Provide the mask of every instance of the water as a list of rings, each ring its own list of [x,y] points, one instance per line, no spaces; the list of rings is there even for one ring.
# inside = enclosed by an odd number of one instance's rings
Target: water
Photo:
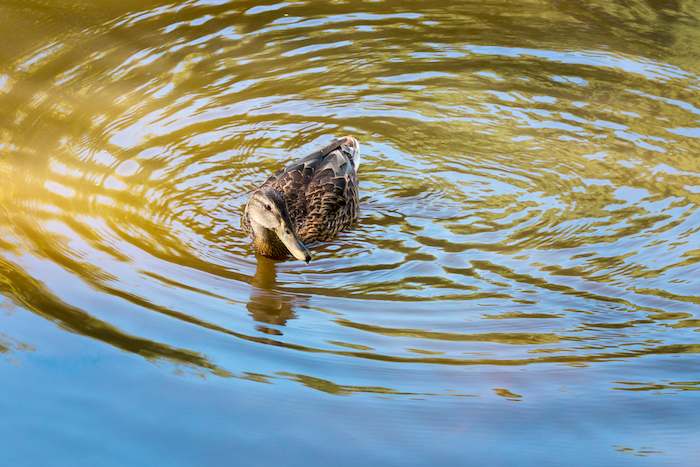
[[[258,4],[244,1],[128,2],[0,2],[0,298],[1,464],[18,466],[229,465],[698,465],[700,337],[700,3],[680,0],[478,2],[289,2]],[[356,228],[315,249],[311,264],[256,259],[238,225],[247,193],[278,168],[343,134],[353,134],[362,142],[361,217]]]

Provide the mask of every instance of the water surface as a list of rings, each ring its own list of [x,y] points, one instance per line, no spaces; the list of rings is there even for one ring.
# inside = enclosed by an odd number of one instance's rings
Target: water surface
[[[8,465],[360,465],[563,465],[659,465],[696,465],[700,462],[698,397],[700,357],[700,4],[692,0],[465,2],[227,2],[223,0],[130,2],[73,0],[58,2],[0,2],[0,373],[1,387],[0,463]],[[314,262],[275,262],[254,256],[238,223],[247,194],[275,170],[346,133],[362,141],[361,216],[356,227],[314,250]]]

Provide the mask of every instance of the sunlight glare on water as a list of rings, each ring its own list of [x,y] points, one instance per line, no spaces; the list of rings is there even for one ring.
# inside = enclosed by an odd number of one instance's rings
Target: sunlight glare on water
[[[11,447],[2,465],[45,465],[50,453],[57,465],[209,465],[230,465],[232,451],[249,465],[358,465],[467,465],[559,465],[552,456],[566,456],[581,465],[697,465],[700,377],[700,4],[692,0],[631,0],[488,2],[255,2],[241,1],[0,2],[0,259],[0,372],[5,392],[0,442]],[[248,194],[274,171],[346,133],[362,143],[360,222],[331,242],[315,246],[311,264],[255,258],[239,222]],[[259,449],[272,439],[279,450]]]

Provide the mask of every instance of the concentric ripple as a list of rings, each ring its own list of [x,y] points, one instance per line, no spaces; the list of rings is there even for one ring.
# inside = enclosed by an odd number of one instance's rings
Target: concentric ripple
[[[0,177],[0,293],[18,305],[68,330],[148,358],[226,377],[241,377],[267,382],[282,378],[332,393],[373,392],[432,395],[463,392],[465,368],[543,364],[594,365],[600,362],[700,352],[700,302],[697,277],[700,271],[700,80],[692,52],[667,53],[678,44],[697,44],[698,16],[681,10],[678,29],[663,40],[625,28],[609,18],[618,14],[609,2],[594,2],[586,19],[559,1],[544,15],[533,16],[533,0],[501,8],[512,13],[491,18],[478,13],[480,6],[398,8],[390,2],[328,4],[189,1],[152,7],[52,38],[0,69]],[[256,259],[238,225],[247,194],[271,172],[342,134],[354,134],[362,143],[361,191],[362,211],[358,226],[316,249],[312,264]],[[602,31],[578,38],[579,49],[559,46],[581,20]],[[0,353],[19,348],[13,337],[0,335]],[[626,40],[613,52],[602,39],[606,33]],[[620,382],[621,389],[637,390],[658,383]],[[533,37],[530,27],[547,33]]]

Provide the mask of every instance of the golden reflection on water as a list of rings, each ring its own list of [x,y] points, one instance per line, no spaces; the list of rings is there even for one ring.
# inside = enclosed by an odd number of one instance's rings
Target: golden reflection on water
[[[251,292],[247,307],[253,319],[258,322],[284,326],[288,320],[296,318],[293,305],[302,298],[291,294],[285,294],[277,290],[277,280],[276,261],[258,255],[255,274],[251,281]],[[261,331],[276,335],[283,334],[279,329],[271,328],[262,325],[257,327]]]
[[[18,42],[2,46],[0,73],[0,294],[66,330],[144,357],[264,382],[280,377],[333,394],[364,392],[432,395],[453,391],[451,375],[427,389],[423,381],[381,372],[382,364],[445,366],[515,366],[551,363],[573,365],[699,352],[697,275],[700,261],[700,103],[698,11],[696,2],[593,2],[583,10],[572,2],[531,1],[496,5],[497,16],[483,11],[481,4],[408,5],[403,2],[329,4],[192,1],[177,3],[103,2],[73,19],[74,3],[38,10],[46,29],[31,26]],[[340,134],[356,134],[365,149],[361,171],[362,216],[355,229],[319,248],[311,265],[255,259],[238,225],[245,196],[271,172]],[[619,389],[695,389],[695,382],[619,383]],[[375,379],[358,385],[333,382],[333,378],[351,379],[356,366],[373,372]],[[2,6],[6,23],[18,25],[26,15],[19,6]],[[524,397],[506,388],[493,388],[497,395],[514,401]],[[14,348],[0,337],[0,353]],[[308,358],[319,358],[311,371]]]

